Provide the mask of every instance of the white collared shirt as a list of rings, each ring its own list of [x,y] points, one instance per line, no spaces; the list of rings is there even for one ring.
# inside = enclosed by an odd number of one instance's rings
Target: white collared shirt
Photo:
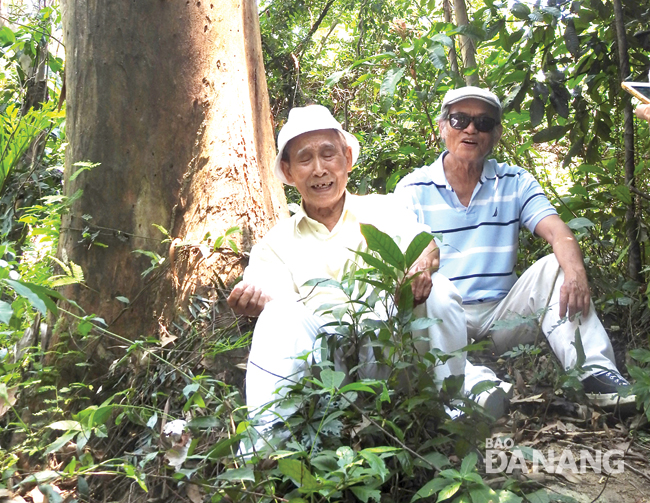
[[[255,284],[274,299],[302,300],[306,306],[315,311],[324,304],[341,304],[347,300],[343,292],[335,288],[304,286],[306,281],[317,278],[325,278],[340,281],[352,263],[362,263],[352,250],[367,251],[367,246],[360,229],[360,223],[371,224],[395,239],[403,252],[415,236],[421,232],[430,232],[427,226],[417,222],[414,214],[401,205],[393,195],[378,195],[356,196],[346,192],[342,215],[332,231],[306,214],[303,207],[294,215],[277,223],[251,251],[249,264],[244,273],[244,281]]]

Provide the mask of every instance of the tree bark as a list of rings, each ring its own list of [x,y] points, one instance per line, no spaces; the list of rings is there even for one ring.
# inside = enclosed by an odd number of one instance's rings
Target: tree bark
[[[233,236],[245,250],[287,212],[283,189],[271,171],[275,154],[273,129],[261,52],[256,0],[146,1],[63,0],[62,5],[66,48],[67,130],[68,142],[64,187],[67,196],[83,191],[62,221],[58,255],[82,266],[87,286],[73,285],[62,293],[78,301],[85,311],[103,317],[113,331],[130,338],[154,334],[159,324],[165,325],[194,292],[210,289],[217,281],[226,283],[242,271],[241,255],[228,250],[210,254],[216,239],[233,226],[241,227],[241,234]],[[167,258],[168,267],[143,279],[141,275],[150,265],[150,259],[133,250],[153,251]],[[72,179],[79,161],[100,164]],[[174,240],[171,246],[153,223],[166,228]],[[115,298],[119,296],[129,299],[128,304]]]
[[[626,210],[626,232],[629,244],[628,255],[628,273],[633,280],[640,281],[642,265],[641,256],[641,249],[639,241],[639,224],[636,212],[636,198],[632,195],[632,199]],[[635,188],[634,135],[633,111],[630,96],[621,91],[624,107],[624,123],[623,127],[624,143],[624,160],[625,182],[628,187]],[[624,16],[621,0],[613,0],[619,61],[619,77],[622,82],[629,77],[630,73],[627,38],[625,29]]]
[[[458,72],[458,60],[457,53],[455,47],[455,41],[449,51],[449,55],[450,67],[452,73],[457,74]],[[443,0],[443,4],[444,18],[446,23],[452,23],[452,12],[451,7],[450,0]]]
[[[476,49],[473,40],[469,37],[465,35],[460,35],[460,46],[464,70],[476,70],[476,57],[475,59]],[[454,7],[457,25],[460,27],[469,25],[469,23],[465,1],[466,0],[454,0]],[[466,85],[479,86],[479,80],[478,73],[475,71],[465,76]]]

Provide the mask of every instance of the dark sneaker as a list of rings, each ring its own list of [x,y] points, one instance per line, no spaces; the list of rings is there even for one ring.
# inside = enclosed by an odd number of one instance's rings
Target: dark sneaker
[[[616,371],[611,370],[598,372],[588,377],[582,381],[585,393],[593,404],[605,408],[611,408],[635,403],[635,395],[626,395],[625,390],[630,387],[630,383]],[[619,396],[620,393],[625,396]]]

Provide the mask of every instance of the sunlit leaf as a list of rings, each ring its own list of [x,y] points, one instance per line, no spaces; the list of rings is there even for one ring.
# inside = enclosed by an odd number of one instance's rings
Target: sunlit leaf
[[[408,247],[405,253],[405,264],[408,269],[415,263],[422,253],[426,248],[433,240],[433,235],[426,232],[422,232],[416,236],[411,242]]]
[[[366,224],[360,224],[361,232],[365,238],[368,246],[372,250],[378,252],[385,261],[394,267],[403,270],[405,265],[405,259],[403,254],[397,245],[390,236],[384,233],[372,225]]]

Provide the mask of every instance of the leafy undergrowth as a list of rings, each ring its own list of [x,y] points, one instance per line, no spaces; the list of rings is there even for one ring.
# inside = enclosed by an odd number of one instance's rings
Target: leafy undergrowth
[[[352,271],[343,283],[328,286],[342,289],[356,308],[341,311],[337,328],[346,356],[363,337],[370,337],[396,363],[387,379],[344,381],[345,375],[324,362],[308,377],[294,384],[286,398],[297,410],[269,439],[256,453],[245,457],[238,452],[242,440],[257,440],[241,394],[251,326],[234,318],[224,302],[226,292],[217,292],[212,299],[194,297],[187,315],[168,328],[162,339],[129,341],[104,329],[100,319],[79,317],[70,329],[88,345],[99,339],[124,348],[123,356],[113,362],[101,381],[57,384],[60,376],[36,344],[13,363],[6,354],[2,362],[6,377],[0,387],[0,466],[2,474],[0,498],[16,502],[107,501],[313,501],[413,502],[419,499],[460,502],[582,501],[571,487],[618,488],[622,479],[646,494],[648,474],[644,463],[650,446],[645,416],[605,413],[581,404],[573,373],[563,373],[537,348],[523,345],[493,362],[486,351],[475,356],[494,364],[500,375],[516,385],[510,414],[496,422],[470,400],[459,395],[460,381],[448,378],[440,392],[431,379],[431,368],[450,355],[432,354],[421,357],[414,352],[412,329],[434,321],[414,318],[408,302],[409,280],[404,273],[429,241],[421,240],[403,254],[384,240],[376,239],[377,260],[391,250],[393,265],[365,257],[377,267]],[[590,453],[615,451],[610,464],[623,458],[624,473],[607,475],[611,465],[578,473],[569,469],[557,474],[552,461],[533,474],[535,451],[549,459],[551,449],[588,449]],[[386,297],[399,308],[386,319],[372,319],[378,305],[387,313]],[[445,412],[445,406],[459,406],[465,416],[452,421]],[[76,365],[83,367],[93,360],[76,353]],[[619,490],[621,501],[634,501]],[[495,470],[494,459],[505,461]],[[648,372],[640,367],[637,374],[644,377]],[[643,365],[646,354],[636,354]]]

